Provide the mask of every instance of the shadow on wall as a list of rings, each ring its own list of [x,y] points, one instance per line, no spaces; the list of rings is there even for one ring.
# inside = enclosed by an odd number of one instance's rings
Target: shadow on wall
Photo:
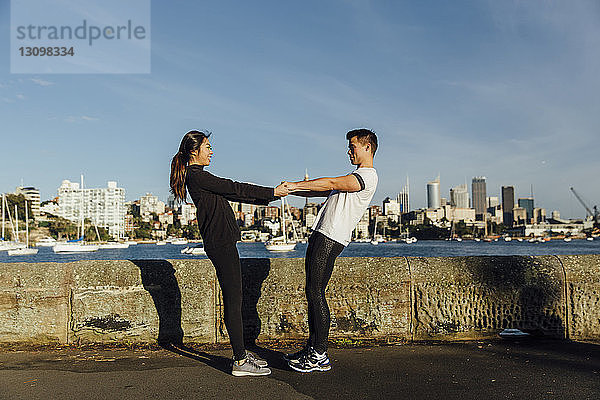
[[[175,274],[175,270],[171,263],[165,260],[129,260],[140,268],[142,284],[151,296],[155,305],[159,319],[159,326],[158,341],[159,345],[164,346],[172,344],[181,344],[183,341],[183,330],[181,326],[181,292]]]
[[[140,269],[142,283],[153,299],[159,318],[158,344],[162,346],[173,344],[181,344],[183,340],[181,294],[173,265],[165,260],[129,260]],[[257,309],[257,305],[261,295],[262,284],[268,276],[270,269],[270,259],[249,258],[241,260],[243,291],[242,314],[245,344],[249,346],[254,346],[261,331],[261,321]],[[221,334],[226,335],[226,330],[223,317],[224,312],[221,298],[219,297],[219,304],[215,305],[218,310],[219,319],[218,324]]]
[[[469,260],[468,265],[472,267],[474,282],[490,287],[492,291],[506,298],[495,303],[501,305],[498,309],[492,309],[487,328],[497,329],[516,328],[537,336],[547,336],[557,338],[566,338],[566,332],[562,296],[563,289],[562,278],[550,275],[551,266],[556,260],[552,260],[550,265],[536,258],[520,256],[510,256],[506,257],[475,257]]]
[[[261,321],[257,309],[257,305],[261,295],[262,284],[268,276],[270,271],[270,259],[262,258],[245,258],[241,260],[243,297],[242,308],[242,317],[244,329],[244,339],[247,347],[255,346],[258,337],[261,331]],[[224,322],[221,318],[220,326],[224,326]]]

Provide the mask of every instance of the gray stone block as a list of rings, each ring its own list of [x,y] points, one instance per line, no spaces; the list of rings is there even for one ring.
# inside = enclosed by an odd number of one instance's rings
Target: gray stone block
[[[568,256],[558,256],[565,268],[567,279],[567,301],[569,326],[569,330],[568,334],[571,339],[580,340],[600,340],[600,255],[572,255]]]
[[[485,338],[494,337],[505,328],[516,328],[536,334],[564,338],[566,330],[566,317],[564,289],[564,275],[560,264],[554,256],[530,257],[511,256],[503,257],[408,258],[414,283],[413,289],[414,307],[413,321],[414,325],[414,339],[421,340],[439,339],[443,340]]]
[[[65,264],[49,263],[12,263],[0,265],[0,342],[8,343],[17,342],[29,342],[33,344],[65,343],[67,339],[70,279],[69,266]]]

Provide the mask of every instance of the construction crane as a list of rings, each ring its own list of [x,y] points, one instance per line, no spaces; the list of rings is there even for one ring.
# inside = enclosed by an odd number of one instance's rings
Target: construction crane
[[[570,189],[573,193],[577,199],[582,205],[585,209],[589,216],[593,219],[596,224],[600,224],[600,214],[599,214],[597,206],[593,206],[593,213],[590,208],[579,195],[572,186]]]

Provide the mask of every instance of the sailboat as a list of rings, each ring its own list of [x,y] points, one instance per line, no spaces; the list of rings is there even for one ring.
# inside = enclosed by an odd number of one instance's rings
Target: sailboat
[[[29,231],[28,227],[29,225],[28,216],[27,201],[25,201],[26,228],[26,245],[24,248],[20,248],[8,250],[8,256],[27,255],[34,255],[38,253],[38,249],[32,248],[29,247]],[[17,209],[15,205],[15,218],[18,222]],[[18,230],[17,232],[17,242],[18,240]]]
[[[203,246],[203,244],[200,244],[194,247],[186,247],[180,251],[181,254],[196,255],[206,255],[206,252]]]
[[[285,223],[285,201],[283,197],[281,199],[281,209],[282,213],[281,224],[283,236],[273,238],[265,243],[265,246],[268,251],[275,251],[280,252],[291,251],[295,249],[296,245],[296,240],[290,241],[287,238]],[[296,232],[292,222],[293,232],[296,239]],[[291,214],[290,219],[291,221]]]
[[[86,244],[84,241],[84,217],[83,184],[83,175],[81,175],[81,204],[80,215],[81,233],[79,239],[72,240],[61,243],[57,243],[53,248],[54,253],[70,253],[93,252],[99,250],[99,246],[97,245]]]
[[[5,235],[5,217],[7,205],[4,193],[2,196],[2,237],[0,241],[0,251],[19,249],[25,247],[24,244],[17,241],[7,241],[4,239]],[[17,237],[18,227],[16,232],[13,224],[11,215],[9,210],[8,214],[13,233],[13,237]]]

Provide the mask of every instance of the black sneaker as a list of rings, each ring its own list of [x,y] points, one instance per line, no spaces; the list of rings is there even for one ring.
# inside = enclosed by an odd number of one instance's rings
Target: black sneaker
[[[297,362],[302,356],[308,352],[309,346],[305,345],[302,349],[294,353],[288,353],[283,355],[283,359],[286,361],[293,361]]]
[[[328,357],[327,352],[320,354],[313,349],[314,348],[310,348],[297,360],[289,360],[288,363],[289,367],[296,371],[301,372],[323,371],[327,371],[331,369],[330,361]]]

